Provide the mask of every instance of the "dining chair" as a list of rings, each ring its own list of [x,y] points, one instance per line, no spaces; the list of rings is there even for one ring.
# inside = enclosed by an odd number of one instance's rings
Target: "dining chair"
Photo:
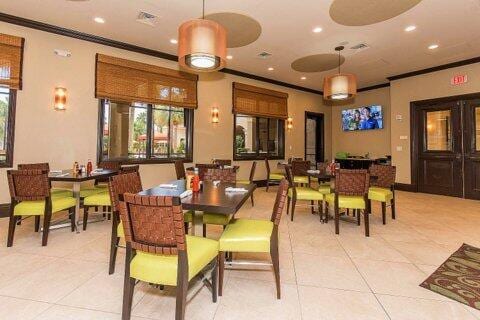
[[[88,186],[82,185],[80,191],[80,197],[81,199],[101,193],[108,193],[108,178],[104,178],[100,179],[95,179],[94,185],[90,185]],[[121,168],[120,162],[116,161],[104,161],[98,164],[98,168],[120,172]],[[103,212],[106,212],[107,208],[103,208]]]
[[[303,161],[303,158],[299,157],[291,157],[288,159],[288,163],[290,164],[294,161]]]
[[[238,219],[233,219],[227,226],[219,240],[219,295],[222,296],[223,292],[223,285],[225,262],[225,253],[227,252],[270,253],[275,279],[277,295],[277,299],[281,299],[280,270],[279,264],[278,235],[278,230],[287,195],[289,183],[284,179],[280,183],[270,220]],[[235,261],[229,262],[235,265]]]
[[[137,171],[132,173],[121,174],[111,177],[109,181],[109,194],[112,207],[112,226],[110,252],[109,269],[109,274],[113,274],[115,270],[116,257],[120,239],[124,237],[124,229],[120,217],[119,208],[119,204],[123,197],[123,193],[130,193],[134,194],[143,191],[140,175]]]
[[[215,304],[217,300],[218,261],[218,241],[194,236],[185,235],[182,207],[178,197],[149,196],[142,196],[125,192],[124,199],[120,203],[120,212],[125,234],[126,246],[126,255],[122,320],[130,319],[135,284],[140,281],[150,284],[176,286],[176,303],[175,320],[185,320],[186,301],[189,281],[198,275],[206,268],[212,267],[210,286],[212,290],[212,299]]]
[[[236,171],[232,168],[228,169],[208,169],[204,176],[203,181],[220,181],[223,183],[229,183],[236,184]],[[206,237],[207,225],[217,225],[225,227],[230,221],[232,216],[227,214],[215,213],[204,212],[203,217],[203,237]]]
[[[196,166],[194,167],[198,168],[199,173],[199,177],[201,181],[203,181],[205,173],[210,169],[218,169],[219,167],[219,165],[211,163],[209,164],[201,164],[199,163],[194,165]]]
[[[119,172],[119,173],[123,174],[137,172],[138,174],[140,166],[138,165],[124,165],[120,167]]]
[[[290,209],[290,204],[292,205],[291,216],[291,222],[294,218],[296,204],[298,200],[305,201],[310,201],[311,211],[314,215],[315,200],[317,202],[317,206],[319,209],[320,215],[321,217],[323,213],[322,206],[322,202],[324,199],[324,194],[315,189],[308,186],[306,187],[298,186],[294,181],[292,173],[290,166],[285,166],[286,177],[289,184],[288,196],[287,205],[287,215]]]
[[[230,166],[232,165],[232,161],[228,159],[214,159],[213,162],[215,164],[222,167],[225,166]]]
[[[48,172],[50,172],[50,170],[49,163],[32,163],[28,164],[18,164],[18,170],[44,170]],[[63,188],[52,188],[50,182],[50,187],[51,195],[52,197],[57,196],[61,197],[62,196],[72,197],[73,193],[71,189]]]
[[[371,186],[368,191],[368,198],[370,209],[371,207],[371,201],[377,201],[381,202],[382,212],[382,221],[385,226],[386,223],[386,207],[388,202],[391,207],[392,220],[396,218],[395,207],[395,193],[394,188],[396,176],[396,167],[389,165],[384,165],[372,164],[369,169],[370,175],[377,177],[371,182]]]
[[[51,196],[50,185],[48,178],[48,170],[43,170],[33,169],[31,170],[8,170],[7,174],[9,189],[11,200],[9,216],[9,226],[7,240],[7,247],[11,247],[13,244],[15,228],[18,220],[26,216],[43,216],[43,223],[42,246],[47,246],[50,224],[52,215],[64,211],[68,211],[70,219],[72,233],[75,229],[75,216],[74,212],[76,204],[76,198],[64,196],[58,197]],[[39,219],[35,220],[35,231],[39,232]]]
[[[368,201],[368,193],[370,176],[367,170],[354,170],[340,169],[335,172],[335,191],[326,196],[326,201],[330,208],[333,204],[334,208],[335,233],[339,235],[340,208],[349,209],[353,209],[357,217],[357,224],[360,225],[361,217],[360,211],[363,211],[365,227],[365,236],[369,237],[369,217],[370,209]],[[328,223],[328,211],[326,215]]]
[[[268,158],[265,158],[265,163],[267,174],[267,181],[266,192],[268,192],[270,184],[278,184],[281,180],[285,178],[284,174],[279,172],[271,172],[269,163]]]
[[[307,175],[307,171],[310,170],[310,161],[297,160],[293,160],[291,163],[291,168],[293,176],[294,183],[298,184],[301,186],[308,186],[310,185],[310,181],[308,176]]]
[[[254,179],[256,168],[256,164],[258,164],[254,161],[252,164],[248,180],[236,180],[236,183],[239,184],[252,184],[254,183]],[[252,208],[254,205],[254,193],[252,193],[251,198]]]
[[[186,175],[184,165],[183,160],[176,160],[174,164],[175,166],[175,168],[177,180],[186,179]]]

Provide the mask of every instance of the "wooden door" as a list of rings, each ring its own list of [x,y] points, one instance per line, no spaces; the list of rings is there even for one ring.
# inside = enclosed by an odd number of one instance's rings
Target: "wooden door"
[[[473,99],[461,102],[464,108],[464,122],[464,162],[465,174],[464,179],[465,197],[472,199],[480,199],[480,99]]]
[[[461,106],[455,101],[418,106],[416,110],[415,120],[417,129],[418,145],[417,171],[418,191],[421,192],[454,196],[463,197],[463,168],[462,135]]]
[[[305,160],[310,161],[312,168],[316,168],[317,163],[324,161],[324,131],[323,114],[309,112],[305,112]]]

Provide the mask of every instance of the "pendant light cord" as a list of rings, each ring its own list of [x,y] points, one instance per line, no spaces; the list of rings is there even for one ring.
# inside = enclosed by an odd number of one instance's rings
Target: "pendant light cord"
[[[338,52],[338,74],[340,74],[341,59],[340,52],[339,50]]]
[[[203,3],[202,16],[203,21],[205,18],[205,0],[203,0]]]

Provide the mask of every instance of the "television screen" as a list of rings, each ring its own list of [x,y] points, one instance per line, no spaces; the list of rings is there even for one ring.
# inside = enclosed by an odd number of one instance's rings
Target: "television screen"
[[[383,129],[383,119],[382,106],[378,105],[371,105],[352,109],[347,109],[342,111],[342,125],[343,131],[355,131],[362,130]]]

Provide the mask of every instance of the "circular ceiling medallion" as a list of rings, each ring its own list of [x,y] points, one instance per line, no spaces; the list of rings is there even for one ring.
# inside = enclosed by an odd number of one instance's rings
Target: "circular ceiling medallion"
[[[259,22],[248,16],[240,14],[227,12],[223,12],[221,13],[217,13],[206,15],[204,19],[212,20],[220,24],[226,28],[227,32],[227,47],[230,48],[243,47],[256,41],[261,36],[262,28]]]
[[[339,59],[338,54],[316,54],[300,58],[292,62],[291,66],[293,70],[301,72],[320,72],[330,70],[338,67],[338,61]],[[345,62],[345,58],[342,56],[340,56],[340,64],[343,64]]]
[[[421,2],[423,0],[339,0],[334,0],[330,8],[330,15],[333,20],[341,25],[352,26],[362,26],[369,25],[387,20],[397,16],[409,10]]]

